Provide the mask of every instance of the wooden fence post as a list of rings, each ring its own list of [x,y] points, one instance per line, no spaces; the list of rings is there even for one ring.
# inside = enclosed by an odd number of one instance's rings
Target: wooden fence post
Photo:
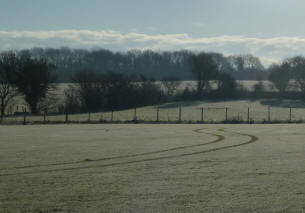
[[[138,120],[137,119],[137,108],[135,106],[134,111],[134,121]]]
[[[268,122],[272,121],[271,120],[270,111],[270,106],[268,106]]]
[[[201,109],[201,122],[203,122],[203,106]]]
[[[157,107],[157,116],[156,120],[158,123],[159,119],[159,107]]]
[[[23,110],[23,119],[24,117],[23,121],[23,125],[26,125],[26,107],[24,107]]]
[[[66,108],[65,113],[65,122],[68,122],[68,108]]]
[[[228,108],[226,106],[226,116],[225,120],[228,121]]]
[[[2,121],[4,116],[1,112],[0,120],[0,124]]]
[[[181,105],[179,105],[179,122],[181,122]]]
[[[46,121],[46,116],[47,110],[45,108],[44,113],[44,124]]]
[[[289,115],[289,120],[291,123],[292,119],[292,108],[290,106]]]

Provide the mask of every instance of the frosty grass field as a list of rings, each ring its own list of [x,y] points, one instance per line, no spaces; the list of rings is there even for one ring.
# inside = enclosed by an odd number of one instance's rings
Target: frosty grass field
[[[0,213],[35,212],[39,213],[60,212],[88,212],[92,213],[113,212],[254,212],[305,212],[305,165],[304,124],[242,125],[198,125],[170,124],[157,125],[147,124],[143,125],[129,124],[106,124],[66,125],[54,125],[0,126]]]

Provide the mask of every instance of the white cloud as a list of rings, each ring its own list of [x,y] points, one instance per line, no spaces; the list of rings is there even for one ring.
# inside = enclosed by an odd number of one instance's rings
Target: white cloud
[[[84,48],[89,49],[93,47],[100,47],[109,49],[122,51],[132,49],[174,50],[187,49],[191,50],[220,52],[226,55],[237,54],[245,54],[250,53],[261,58],[266,65],[271,63],[293,55],[305,54],[305,38],[301,37],[277,37],[269,38],[238,36],[197,37],[192,37],[187,34],[158,34],[152,35],[133,32],[124,34],[117,31],[109,30],[100,31],[78,30],[62,30],[58,31],[13,31],[15,32],[0,31],[0,51],[12,49],[20,49],[36,47],[51,47],[55,48],[65,46],[73,48]]]

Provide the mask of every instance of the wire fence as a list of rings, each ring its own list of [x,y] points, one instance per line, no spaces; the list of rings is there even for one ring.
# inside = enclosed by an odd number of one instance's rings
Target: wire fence
[[[299,122],[297,123],[305,122],[305,108],[295,108],[289,107],[285,108],[281,107],[262,107],[258,108],[244,107],[237,108],[231,107],[186,107],[178,106],[169,108],[161,107],[146,107],[123,110],[91,113],[71,114],[66,111],[65,113],[49,114],[46,113],[37,115],[30,115],[24,108],[22,112],[15,113],[12,115],[6,116],[1,118],[1,124],[23,124],[46,123],[107,123],[134,122],[139,123],[143,122],[170,123],[268,123],[268,122],[272,123]]]

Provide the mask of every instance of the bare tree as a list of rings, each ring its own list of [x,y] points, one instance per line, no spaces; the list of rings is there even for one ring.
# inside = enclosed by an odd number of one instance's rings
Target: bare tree
[[[80,112],[81,110],[81,104],[80,89],[77,85],[73,84],[74,85],[69,85],[67,89],[64,90],[65,99],[64,99],[66,111],[67,110],[70,112],[68,113],[73,113]]]
[[[230,63],[234,70],[238,72],[247,71],[247,72],[262,71],[264,70],[264,67],[261,62],[260,59],[249,54],[245,55],[231,56],[230,55],[227,59],[229,63]]]
[[[301,56],[297,56],[292,58],[286,60],[286,61],[290,66],[293,76],[294,79],[298,87],[300,88],[301,92],[305,94],[305,57]]]
[[[265,88],[261,77],[258,77],[257,82],[254,86],[253,84],[253,91],[254,97],[260,98],[265,90]]]
[[[55,92],[48,92],[45,96],[45,97],[40,100],[37,105],[37,107],[38,111],[46,113],[52,112],[56,112],[58,109],[59,102],[59,98]]]
[[[162,84],[166,90],[167,95],[170,97],[172,97],[175,93],[177,90],[177,89],[181,83],[181,80],[180,82],[177,78],[171,77],[166,77],[161,80],[161,82]]]
[[[280,64],[272,64],[269,68],[270,73],[269,77],[269,81],[278,89],[280,93],[284,93],[286,90],[288,86],[289,82],[291,78],[290,66],[288,63],[284,62]]]
[[[29,57],[25,56],[19,60],[19,67],[16,73],[16,77],[14,83],[18,89],[21,94],[24,95],[25,101],[29,104],[31,111],[33,114],[37,113],[37,107],[39,102],[43,100],[46,96],[47,92],[51,89],[55,89],[55,84],[53,84],[55,81],[55,77],[56,76],[52,75],[51,68],[52,66],[44,59],[33,59]]]
[[[5,114],[6,108],[12,100],[18,93],[16,87],[12,84],[17,68],[17,63],[18,65],[17,59],[17,55],[12,52],[4,52],[0,54],[0,102],[1,116],[2,118]]]
[[[74,85],[69,88],[69,89],[65,91],[66,105],[69,109],[73,111],[73,108],[80,104],[82,109],[82,110],[90,112],[98,111],[104,107],[106,102],[105,93],[106,93],[105,78],[103,73],[99,73],[91,70],[86,69],[82,69],[74,74],[71,79]]]
[[[203,94],[204,89],[210,88],[209,80],[213,80],[213,79],[218,72],[218,68],[211,55],[207,53],[200,53],[200,54],[192,56],[191,61],[192,67],[191,71],[194,73],[197,83],[197,92],[199,96]]]
[[[234,96],[236,91],[237,85],[235,79],[230,74],[222,72],[219,72],[217,75],[217,79],[216,81],[218,93],[219,92],[221,93],[223,97],[230,97]]]

